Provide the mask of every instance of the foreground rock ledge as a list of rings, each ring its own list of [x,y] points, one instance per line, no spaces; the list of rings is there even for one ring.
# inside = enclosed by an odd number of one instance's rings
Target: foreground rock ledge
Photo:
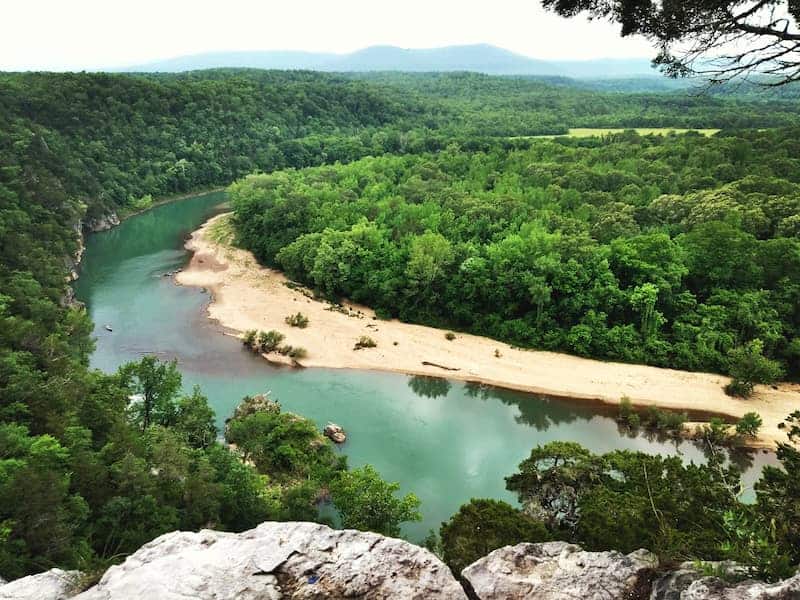
[[[283,598],[337,598],[350,597],[384,599],[466,599],[463,589],[443,563],[428,551],[404,541],[371,533],[348,530],[340,531],[312,523],[281,523],[267,522],[250,531],[234,534],[205,530],[197,533],[177,532],[164,535],[145,545],[120,565],[109,569],[97,585],[76,597],[82,600],[185,600],[189,598],[224,600],[277,600]]]
[[[550,542],[539,544],[525,543],[498,549],[464,569],[462,575],[480,600],[492,600],[529,598],[539,600],[574,599],[611,600],[640,598],[647,597],[658,563],[657,557],[646,550],[641,550],[625,555],[615,552],[585,552],[578,546],[563,542]]]
[[[0,586],[0,600],[63,600],[74,597],[83,600],[232,600],[323,599],[327,598],[467,600],[467,594],[442,562],[428,551],[401,540],[351,530],[337,531],[315,523],[265,523],[243,534],[202,531],[197,533],[175,532],[161,536],[129,557],[123,564],[110,568],[96,586],[78,595],[82,573],[54,569]],[[787,600],[800,600],[800,575],[772,585],[751,581],[729,586],[715,578],[705,577],[689,562],[676,571],[656,574],[657,561],[654,555],[642,549],[627,555],[616,552],[585,552],[577,546],[560,541],[541,544],[521,544],[498,549],[463,570],[464,584],[473,600]]]

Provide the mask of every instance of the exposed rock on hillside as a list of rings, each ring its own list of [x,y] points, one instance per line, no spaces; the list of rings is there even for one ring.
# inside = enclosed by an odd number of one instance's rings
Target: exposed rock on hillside
[[[585,552],[578,546],[562,542],[549,542],[540,544],[523,543],[498,549],[466,568],[462,573],[480,600],[500,600],[529,598],[539,600],[561,600],[569,598],[577,598],[597,600],[616,600],[646,597],[658,560],[656,556],[644,549],[626,555],[616,552]]]
[[[112,228],[120,224],[120,220],[116,212],[112,212],[95,218],[87,219],[84,224],[85,228],[92,232],[104,231]]]
[[[145,545],[122,564],[108,570],[97,586],[78,596],[82,600],[183,600],[187,598],[255,600],[290,598],[341,598],[345,597],[467,600],[463,590],[444,564],[428,551],[404,541],[352,530],[338,531],[318,524],[267,522],[248,532],[233,534],[205,530],[198,533],[177,532],[164,535]]]
[[[63,600],[73,597],[77,592],[81,573],[77,571],[64,571],[60,569],[52,569],[45,572],[23,578],[6,584],[0,578],[0,600]]]

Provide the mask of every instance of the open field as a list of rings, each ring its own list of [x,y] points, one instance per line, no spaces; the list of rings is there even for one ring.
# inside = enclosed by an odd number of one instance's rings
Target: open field
[[[705,136],[710,136],[715,134],[721,130],[712,128],[704,129],[668,128],[570,128],[568,134],[528,136],[519,136],[520,139],[527,138],[539,138],[548,139],[558,137],[575,137],[579,138],[608,135],[621,133],[632,130],[641,135],[667,135],[671,133],[678,134],[682,134],[690,132],[696,132]]]

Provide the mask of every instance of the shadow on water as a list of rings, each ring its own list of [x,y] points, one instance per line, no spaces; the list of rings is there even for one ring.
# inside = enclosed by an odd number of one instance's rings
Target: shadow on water
[[[687,460],[704,461],[703,451],[692,444],[622,433],[608,411],[590,403],[544,398],[477,384],[390,373],[327,369],[276,369],[243,348],[237,339],[224,335],[221,327],[205,317],[209,295],[200,290],[178,286],[168,274],[185,265],[189,256],[183,248],[184,237],[218,211],[224,194],[208,194],[160,206],[128,220],[116,229],[89,237],[75,295],[86,304],[94,322],[97,348],[91,359],[93,367],[109,372],[147,353],[178,360],[187,390],[199,384],[216,412],[220,427],[243,396],[270,391],[285,409],[310,417],[321,427],[330,420],[346,428],[349,440],[342,448],[352,466],[372,463],[387,479],[400,482],[403,491],[414,491],[422,501],[423,522],[406,525],[404,534],[417,541],[472,497],[492,497],[514,502],[514,497],[505,490],[503,478],[513,472],[534,446],[557,440],[577,441],[596,453],[620,448],[681,455]],[[775,461],[770,455],[756,454],[747,475],[751,482],[765,462]],[[105,331],[104,324],[112,325],[113,332]]]

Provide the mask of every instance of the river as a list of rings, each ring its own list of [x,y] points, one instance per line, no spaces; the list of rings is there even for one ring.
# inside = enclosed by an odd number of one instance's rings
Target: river
[[[702,454],[691,442],[678,443],[622,434],[608,411],[587,403],[539,398],[532,395],[444,380],[365,371],[322,369],[289,370],[274,367],[242,348],[237,339],[223,335],[220,327],[206,318],[204,309],[210,298],[205,291],[176,285],[166,274],[186,264],[188,256],[183,247],[184,237],[219,210],[225,194],[219,191],[165,204],[124,221],[118,228],[89,236],[75,289],[77,298],[85,303],[95,324],[96,349],[91,366],[109,372],[150,352],[164,359],[177,358],[187,390],[199,384],[215,410],[220,426],[243,396],[268,391],[286,409],[313,419],[321,427],[331,420],[345,427],[349,439],[340,451],[345,453],[351,466],[372,463],[385,479],[400,482],[402,491],[414,491],[422,501],[423,522],[408,524],[402,530],[411,541],[419,541],[472,497],[493,497],[515,503],[515,497],[505,490],[504,481],[536,445],[555,440],[577,441],[596,453],[621,448],[666,454],[682,454],[686,460],[702,461]],[[759,452],[744,460],[752,463],[744,478],[751,483],[765,463],[774,463],[774,454]]]

